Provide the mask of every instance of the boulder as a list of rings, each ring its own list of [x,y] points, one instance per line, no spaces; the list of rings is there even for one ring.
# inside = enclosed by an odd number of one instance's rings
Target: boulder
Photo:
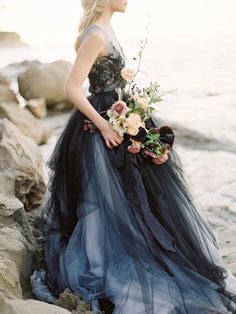
[[[16,223],[9,226],[5,226],[1,225],[0,232],[0,282],[1,290],[6,297],[16,297],[18,298],[22,296],[22,286],[27,285],[27,281],[29,281],[30,274],[32,269],[32,259],[34,248],[27,241],[23,235],[18,229]]]
[[[31,299],[26,300],[18,299],[7,299],[0,295],[0,313],[7,314],[33,314],[31,313],[38,314],[71,314],[68,310],[58,307],[58,306],[39,301]]]
[[[34,116],[28,109],[24,108],[20,108],[18,104],[13,102],[3,102],[5,103],[0,103],[0,118],[7,118],[15,125],[16,125],[23,134],[33,139],[36,144],[42,144],[46,143],[48,139],[51,135],[52,134],[52,130],[44,126],[44,124],[38,119],[34,117]]]
[[[33,65],[37,65],[41,64],[41,62],[37,60],[29,60],[25,59],[24,61],[11,63],[1,69],[1,73],[5,76],[10,78],[10,80],[18,81],[17,80],[17,76],[18,78],[19,74],[25,72],[29,66]]]
[[[16,176],[14,172],[8,169],[1,169],[0,167],[0,193],[1,193],[14,196],[15,194],[15,182]]]
[[[5,118],[0,119],[0,161],[1,169],[15,174],[15,195],[24,205],[26,212],[37,207],[41,204],[46,187],[46,182],[47,178],[43,163],[43,158],[39,148],[31,139],[25,136],[18,130],[16,126],[7,119]]]
[[[13,261],[0,258],[0,285],[2,293],[7,297],[12,297],[10,298],[16,297],[21,298],[22,296],[22,292],[20,282],[19,274],[19,270],[17,266]],[[0,230],[0,237],[1,235],[1,228]]]
[[[7,78],[0,74],[0,105],[3,102],[14,102],[18,103],[17,97],[16,97],[14,92],[10,87],[10,82]]]
[[[27,101],[26,107],[35,117],[40,119],[44,118],[47,114],[47,110],[45,98],[41,98],[43,97],[39,98],[34,98]]]
[[[17,224],[18,229],[19,229],[26,239],[31,245],[35,247],[36,244],[34,239],[32,233],[29,223],[28,218],[24,209],[23,203],[17,198],[16,197],[0,193],[0,221],[1,225],[8,226],[13,224]]]
[[[0,84],[8,86],[10,86],[10,82],[9,79],[0,73]]]
[[[68,288],[66,288],[59,296],[59,298],[57,299],[55,304],[59,306],[67,309],[70,311],[79,311],[79,313],[83,313],[90,310],[90,304],[82,299],[83,298],[78,295],[76,295]]]
[[[71,67],[71,63],[67,61],[63,60],[58,60],[51,63],[41,64],[33,64],[29,65],[25,72],[21,73],[18,77],[19,93],[27,100],[41,97],[45,98],[48,107],[52,107],[57,104],[66,102],[67,106],[70,108],[73,106],[66,96],[64,88],[65,81],[69,72]]]

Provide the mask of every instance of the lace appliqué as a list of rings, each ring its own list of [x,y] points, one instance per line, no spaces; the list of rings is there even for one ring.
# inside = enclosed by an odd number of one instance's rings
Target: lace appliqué
[[[114,47],[115,52],[110,52],[106,55],[100,56],[96,59],[90,71],[88,76],[90,85],[89,88],[89,92],[93,94],[94,93],[104,92],[113,90],[119,87],[124,88],[126,83],[122,77],[120,72],[125,65],[125,59],[119,51]]]

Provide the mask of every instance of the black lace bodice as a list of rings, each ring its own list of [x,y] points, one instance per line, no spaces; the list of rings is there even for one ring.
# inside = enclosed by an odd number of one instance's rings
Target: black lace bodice
[[[114,43],[109,35],[103,28],[93,24],[92,23],[84,32],[83,38],[85,35],[94,31],[98,31],[102,33],[106,39],[107,47],[107,54],[105,55],[98,56],[91,68],[91,69],[88,75],[89,83],[89,92],[92,94],[114,90],[116,88],[125,86],[125,80],[121,76],[120,72],[125,66],[126,57],[121,46]]]

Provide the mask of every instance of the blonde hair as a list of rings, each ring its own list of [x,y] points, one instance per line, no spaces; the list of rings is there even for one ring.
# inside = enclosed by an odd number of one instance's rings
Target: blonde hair
[[[77,52],[78,48],[79,48],[81,36],[84,30],[91,24],[95,22],[101,13],[109,3],[111,1],[109,0],[81,0],[81,4],[84,11],[80,19],[80,23],[79,24],[77,37],[74,44],[75,51]]]

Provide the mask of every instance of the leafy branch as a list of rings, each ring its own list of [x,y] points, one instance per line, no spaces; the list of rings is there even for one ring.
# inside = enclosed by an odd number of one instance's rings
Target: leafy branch
[[[130,88],[131,90],[132,88],[132,92],[135,87],[135,84],[131,89],[132,84],[133,84],[138,73],[141,72],[140,70],[142,58],[142,56],[145,50],[145,48],[148,42],[148,31],[150,20],[150,7],[149,8],[149,13],[148,20],[146,26],[145,32],[145,36],[144,40],[140,40],[140,47],[138,53],[138,65],[137,70],[134,75],[132,80],[128,83],[129,85],[128,93],[130,93]],[[133,57],[133,60],[136,60],[137,57]],[[150,5],[150,3],[149,1],[149,7]]]

